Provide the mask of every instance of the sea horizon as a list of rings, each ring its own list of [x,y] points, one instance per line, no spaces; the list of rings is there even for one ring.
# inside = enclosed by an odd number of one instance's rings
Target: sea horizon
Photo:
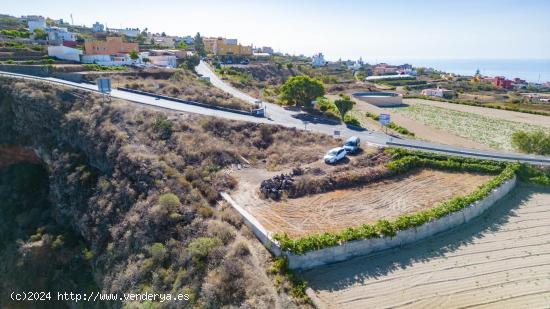
[[[437,58],[433,59],[393,58],[369,58],[363,60],[368,63],[376,63],[385,62],[391,64],[402,64],[407,63],[417,67],[429,67],[450,73],[473,76],[478,68],[482,75],[491,76],[504,76],[509,79],[518,77],[529,82],[540,83],[544,83],[550,81],[550,58],[546,59],[501,59],[479,58]]]

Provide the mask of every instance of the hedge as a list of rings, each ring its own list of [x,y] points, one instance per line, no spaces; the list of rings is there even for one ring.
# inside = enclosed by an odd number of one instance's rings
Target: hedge
[[[292,239],[286,234],[275,234],[274,239],[278,241],[282,250],[297,254],[303,254],[309,251],[340,245],[345,242],[362,239],[376,238],[386,236],[393,237],[399,231],[419,226],[428,222],[445,216],[449,214],[460,210],[475,202],[488,196],[491,191],[513,177],[520,168],[520,163],[501,163],[464,158],[446,158],[439,160],[443,156],[421,152],[396,149],[389,149],[395,159],[388,164],[389,168],[401,173],[417,167],[428,167],[446,170],[457,170],[490,173],[499,173],[494,178],[481,186],[473,192],[464,196],[457,197],[445,202],[441,203],[433,208],[407,215],[403,215],[393,221],[380,220],[374,224],[364,224],[358,227],[351,227],[339,232],[328,232]]]

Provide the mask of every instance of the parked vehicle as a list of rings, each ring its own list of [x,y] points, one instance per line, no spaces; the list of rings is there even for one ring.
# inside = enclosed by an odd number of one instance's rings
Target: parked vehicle
[[[343,146],[347,153],[356,153],[360,148],[360,141],[359,137],[353,136],[346,140],[346,141]]]
[[[324,157],[324,161],[329,164],[333,164],[343,159],[347,154],[346,150],[342,147],[338,147],[330,150]]]

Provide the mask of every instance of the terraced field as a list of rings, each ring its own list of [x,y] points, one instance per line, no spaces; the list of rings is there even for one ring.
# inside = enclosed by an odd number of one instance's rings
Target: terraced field
[[[465,308],[475,307],[490,308],[547,308],[550,304],[550,189],[520,185],[510,196],[506,197],[481,218],[439,237],[403,248],[394,250],[372,257],[364,257],[311,270],[303,274],[323,307],[332,308]]]
[[[511,137],[513,133],[519,130],[532,131],[539,129],[548,130],[546,127],[519,122],[498,119],[478,114],[443,108],[433,106],[424,104],[414,104],[406,107],[392,109],[392,110],[412,119],[428,125],[451,133],[489,146],[496,149],[500,149],[510,151],[514,150],[511,144]]]
[[[260,199],[256,192],[258,182],[252,182],[248,185],[246,179],[239,179],[239,190],[232,194],[233,199],[259,220],[265,228],[272,232],[285,232],[293,237],[329,231],[338,231],[346,228],[376,221],[380,219],[393,219],[403,214],[414,212],[431,207],[452,197],[470,192],[480,185],[489,180],[492,176],[469,173],[455,173],[432,170],[422,170],[416,172],[373,183],[354,189],[340,190],[277,202]]]

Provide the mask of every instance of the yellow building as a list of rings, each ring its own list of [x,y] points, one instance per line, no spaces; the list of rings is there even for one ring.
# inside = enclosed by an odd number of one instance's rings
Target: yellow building
[[[214,54],[218,56],[226,56],[230,55],[241,56],[250,56],[253,54],[253,50],[252,46],[245,46],[238,44],[236,39],[227,39],[219,37],[217,38],[204,38],[203,41],[206,52],[210,54]]]

